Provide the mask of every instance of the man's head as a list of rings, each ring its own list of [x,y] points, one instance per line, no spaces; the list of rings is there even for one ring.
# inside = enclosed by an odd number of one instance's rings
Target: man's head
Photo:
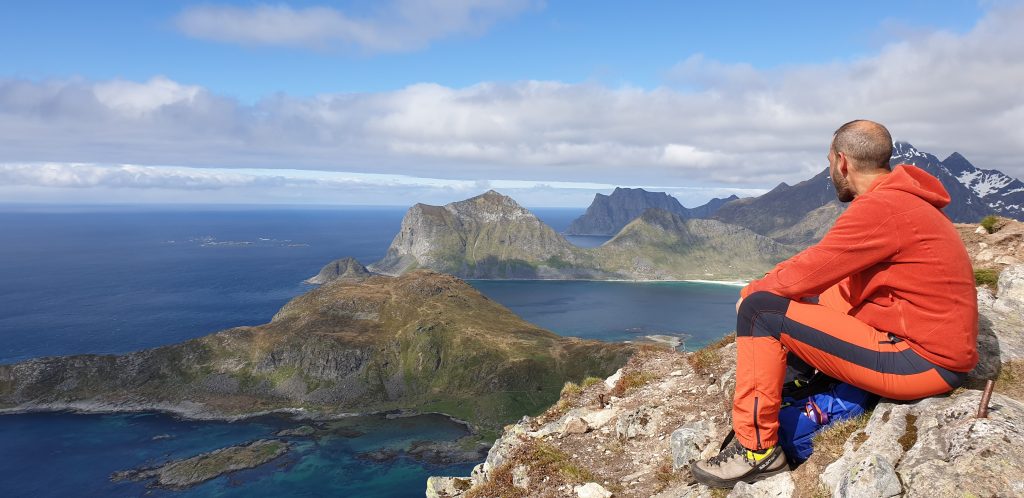
[[[851,182],[851,177],[872,177],[889,172],[889,161],[892,151],[892,139],[887,129],[881,124],[866,120],[854,120],[843,125],[834,133],[828,156],[830,174],[838,199],[842,202],[850,202],[858,193],[855,186]]]

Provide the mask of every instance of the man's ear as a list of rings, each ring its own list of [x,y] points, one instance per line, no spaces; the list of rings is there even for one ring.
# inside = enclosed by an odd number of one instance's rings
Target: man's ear
[[[841,176],[845,178],[849,173],[850,164],[848,159],[844,152],[837,152],[837,168]]]

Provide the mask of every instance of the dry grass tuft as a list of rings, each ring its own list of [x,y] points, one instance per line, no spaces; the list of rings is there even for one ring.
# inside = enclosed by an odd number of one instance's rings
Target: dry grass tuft
[[[795,485],[795,492],[793,496],[800,498],[818,498],[830,496],[830,491],[820,482],[820,475],[828,465],[834,462],[843,452],[843,447],[846,441],[852,437],[855,445],[861,444],[866,438],[863,430],[871,416],[871,411],[860,416],[833,424],[815,435],[813,442],[814,452],[810,458],[802,464],[791,474]]]
[[[641,387],[655,379],[654,375],[650,373],[637,371],[629,371],[622,374],[616,384],[611,391],[611,396],[621,397],[631,390]]]
[[[994,386],[994,391],[1018,400],[1024,401],[1024,360],[1012,360],[1002,364]]]
[[[689,355],[687,359],[694,371],[700,374],[705,375],[711,372],[713,368],[722,363],[720,349],[729,344],[735,341],[736,336],[734,333],[725,336],[717,341],[695,351]]]
[[[526,491],[513,485],[512,472],[511,473],[512,463],[507,462],[491,471],[488,481],[480,485],[475,486],[463,495],[464,498],[489,498],[493,497],[512,498],[519,498],[527,496]]]

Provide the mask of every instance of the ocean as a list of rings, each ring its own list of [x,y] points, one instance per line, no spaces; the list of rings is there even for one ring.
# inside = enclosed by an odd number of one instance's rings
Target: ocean
[[[0,364],[44,356],[89,353],[119,353],[178,342],[234,326],[264,324],[288,300],[312,288],[302,282],[331,260],[350,255],[366,265],[382,257],[400,225],[405,207],[262,208],[258,207],[77,207],[0,206]],[[138,483],[110,483],[109,473],[256,439],[300,423],[283,417],[265,417],[232,423],[187,421],[157,414],[79,415],[60,412],[0,416],[0,496],[64,496],[68,495],[131,496],[153,491]],[[473,286],[526,319],[560,334],[607,340],[641,340],[651,334],[681,337],[687,348],[696,348],[733,330],[737,287],[691,282],[634,283],[630,282],[470,281]],[[367,428],[357,436],[296,439],[289,455],[267,466],[222,477],[182,493],[153,492],[194,496],[309,496],[328,494],[359,496],[420,496],[427,476],[441,474],[466,475],[474,463],[444,466],[403,455],[384,461],[361,459],[359,454],[383,448],[402,449],[415,440],[454,440],[466,434],[464,428],[442,417],[428,416],[396,420],[361,416],[347,422]],[[533,212],[559,232],[583,209],[537,209]],[[591,247],[605,241],[601,237],[570,237],[575,244]]]

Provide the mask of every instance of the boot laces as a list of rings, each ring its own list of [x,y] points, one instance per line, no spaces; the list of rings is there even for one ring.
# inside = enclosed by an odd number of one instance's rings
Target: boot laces
[[[735,440],[727,448],[723,450],[717,455],[709,459],[708,463],[712,465],[720,465],[737,455],[743,455],[747,450]]]

